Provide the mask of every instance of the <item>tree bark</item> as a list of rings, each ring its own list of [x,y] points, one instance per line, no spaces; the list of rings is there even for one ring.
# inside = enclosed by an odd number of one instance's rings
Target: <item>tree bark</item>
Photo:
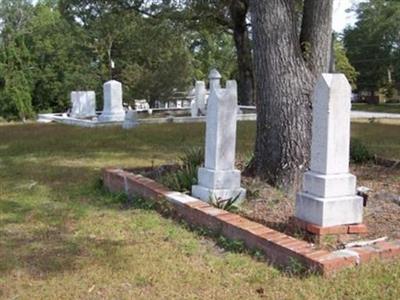
[[[237,53],[238,73],[238,96],[239,104],[244,105],[254,105],[255,101],[254,92],[254,87],[253,68],[251,47],[249,35],[248,26],[246,19],[249,6],[249,0],[231,0],[229,6],[229,10],[233,27],[233,36]]]
[[[253,29],[254,51],[254,70],[256,81],[257,109],[257,131],[254,157],[250,169],[257,175],[265,179],[273,185],[281,188],[287,192],[295,192],[298,188],[303,173],[309,166],[311,141],[312,105],[312,93],[318,76],[324,71],[328,70],[331,28],[332,0],[317,1],[313,0],[305,0],[300,37],[296,23],[297,14],[294,0],[251,0],[251,12]]]

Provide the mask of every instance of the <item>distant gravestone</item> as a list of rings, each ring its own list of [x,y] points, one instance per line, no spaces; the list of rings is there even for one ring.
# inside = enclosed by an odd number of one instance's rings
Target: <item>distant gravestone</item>
[[[123,128],[126,129],[130,129],[135,127],[139,125],[138,120],[138,116],[137,111],[133,110],[128,110],[126,114],[125,119],[123,124]]]
[[[236,126],[237,118],[237,86],[235,81],[228,81],[225,89],[221,89],[219,82],[220,78],[218,71],[214,70],[210,74],[210,84],[211,88],[207,111],[205,159],[205,167],[198,170],[198,185],[192,186],[192,195],[204,201],[209,201],[213,198],[221,200],[238,197],[239,201],[245,197],[246,191],[240,187],[240,171],[235,169]]]
[[[202,115],[206,115],[206,96],[207,92],[206,88],[205,83],[204,81],[196,81],[195,90],[195,96],[197,107],[199,111]]]
[[[207,92],[206,88],[205,83],[204,81],[196,81],[195,87],[194,90],[194,98],[192,99],[190,107],[191,107],[191,115],[192,117],[196,117],[200,115],[206,115],[206,96]]]
[[[190,105],[191,117],[197,117],[198,115],[199,110],[196,102],[196,98],[192,99]]]
[[[346,224],[362,223],[363,202],[362,198],[356,195],[356,178],[349,171],[350,116],[351,106],[351,88],[344,74],[323,74],[318,81],[314,92],[311,161],[310,171],[306,172],[304,176],[303,191],[297,195],[295,216],[301,220],[324,227]]]
[[[144,99],[142,100],[135,100],[135,109],[139,111],[148,110],[150,109],[150,106],[148,102],[146,102],[148,101]]]
[[[122,94],[122,85],[120,82],[113,80],[104,83],[104,104],[103,111],[99,118],[99,121],[104,122],[116,122],[120,121],[120,122],[124,121],[125,115],[125,111],[123,107]]]
[[[85,118],[92,117],[96,116],[96,99],[95,92],[93,91],[75,91],[71,92],[71,100],[72,106],[70,116],[73,118]]]

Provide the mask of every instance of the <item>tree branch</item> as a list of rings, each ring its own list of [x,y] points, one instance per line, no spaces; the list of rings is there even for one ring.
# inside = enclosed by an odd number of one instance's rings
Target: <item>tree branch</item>
[[[303,56],[312,72],[316,76],[323,72],[327,72],[329,67],[330,51],[326,51],[326,53],[319,53],[324,49],[330,49],[332,26],[332,14],[333,0],[325,0],[321,1],[311,0],[305,0],[304,3],[302,24],[300,36],[300,42],[303,53]]]

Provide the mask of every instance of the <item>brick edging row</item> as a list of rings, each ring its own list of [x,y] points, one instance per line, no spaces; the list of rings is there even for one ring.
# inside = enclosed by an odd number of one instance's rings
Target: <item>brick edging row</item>
[[[266,258],[274,264],[282,266],[290,266],[295,261],[299,262],[309,270],[325,275],[329,275],[343,268],[355,266],[375,258],[382,259],[388,259],[400,255],[400,241],[380,242],[369,246],[349,248],[330,252],[326,250],[317,249],[314,245],[292,237],[240,216],[214,207],[193,197],[181,193],[171,191],[162,185],[148,178],[116,168],[105,168],[103,172],[103,184],[110,192],[119,193],[125,193],[129,196],[147,198],[158,200],[166,200],[172,205],[175,214],[192,225],[203,227],[221,234],[230,239],[241,240],[248,248],[262,251]]]

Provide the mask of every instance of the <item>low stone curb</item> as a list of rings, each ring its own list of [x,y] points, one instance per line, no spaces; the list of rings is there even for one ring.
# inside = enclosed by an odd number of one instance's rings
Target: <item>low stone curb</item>
[[[131,197],[140,197],[162,201],[167,200],[172,206],[177,216],[192,225],[199,226],[221,234],[230,239],[243,241],[247,248],[260,250],[271,263],[281,266],[291,266],[295,262],[301,263],[307,269],[326,276],[344,268],[352,267],[374,259],[389,259],[400,255],[400,241],[381,242],[368,246],[350,248],[331,252],[317,248],[312,244],[297,239],[232,213],[214,207],[193,197],[181,193],[171,191],[162,185],[148,178],[116,168],[105,168],[103,172],[103,184],[110,192],[119,193],[124,193]]]

